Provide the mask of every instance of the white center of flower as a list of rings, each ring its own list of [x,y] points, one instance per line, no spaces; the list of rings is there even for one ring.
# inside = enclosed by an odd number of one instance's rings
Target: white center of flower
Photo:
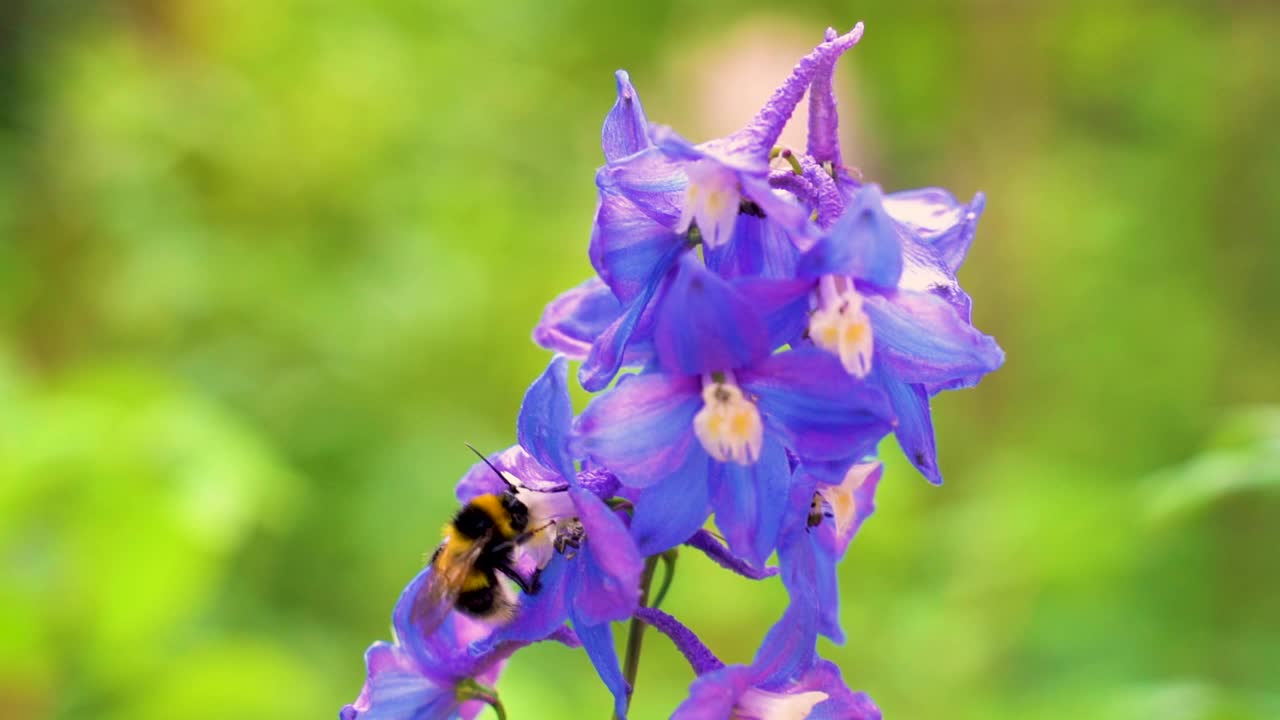
[[[677,232],[686,233],[695,222],[708,248],[720,247],[729,241],[739,211],[740,195],[736,174],[716,161],[707,158],[685,163],[684,167],[689,181]]]
[[[752,687],[740,696],[730,716],[730,720],[803,720],[808,717],[815,706],[828,698],[829,694],[819,691],[810,691],[791,694],[775,693]]]
[[[842,537],[850,533],[857,520],[860,510],[866,509],[859,507],[856,493],[879,466],[877,462],[855,464],[849,469],[840,485],[819,485],[817,490],[831,507],[837,536]]]
[[[824,276],[820,283],[817,306],[810,317],[809,326],[809,336],[817,346],[837,355],[846,371],[860,379],[870,373],[873,348],[873,335],[870,320],[863,309],[861,297],[847,279],[831,276]]]
[[[568,491],[546,492],[539,492],[521,487],[517,493],[517,498],[528,508],[529,518],[527,528],[532,534],[528,539],[519,545],[523,555],[530,556],[535,567],[545,567],[552,559],[560,526],[567,520],[576,516],[577,512]]]
[[[733,462],[743,465],[753,464],[758,459],[763,443],[763,424],[757,407],[745,397],[740,388],[729,379],[722,378],[704,380],[703,393],[704,407],[694,416],[694,432],[709,455],[719,462]]]

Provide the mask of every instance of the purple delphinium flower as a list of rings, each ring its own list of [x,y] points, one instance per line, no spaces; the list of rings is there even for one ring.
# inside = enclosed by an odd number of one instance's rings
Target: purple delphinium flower
[[[845,639],[839,621],[839,588],[836,567],[861,525],[874,512],[874,494],[884,467],[878,462],[870,461],[852,465],[838,485],[819,482],[801,466],[797,471],[792,486],[788,510],[778,545],[778,554],[782,577],[796,611],[813,613],[816,630],[839,644]]]
[[[637,605],[643,561],[622,518],[601,499],[611,497],[618,485],[611,475],[597,471],[576,472],[566,446],[573,415],[567,388],[567,362],[557,355],[525,394],[517,422],[519,444],[475,465],[459,482],[458,494],[463,503],[482,493],[504,491],[505,483],[493,473],[494,468],[520,489],[516,495],[529,510],[529,528],[535,531],[528,541],[518,546],[518,556],[539,571],[539,591],[521,598],[515,618],[475,644],[478,653],[508,642],[526,642],[545,637],[569,620],[602,679],[614,693],[621,713],[628,690],[619,667],[609,622],[631,617]]]
[[[672,720],[880,720],[882,714],[866,693],[852,691],[846,686],[836,665],[817,657],[814,648],[816,637],[811,620],[790,609],[770,630],[750,666],[736,665],[725,666],[691,631],[672,616],[652,608],[641,608],[636,615],[670,638],[689,662],[697,676],[691,685],[689,696],[673,713]]]
[[[706,247],[708,264],[732,276],[740,274],[789,274],[794,266],[796,249],[786,240],[791,235],[806,235],[810,208],[794,196],[774,190],[769,178],[770,155],[778,136],[822,63],[852,47],[861,35],[860,23],[852,32],[823,43],[801,61],[756,117],[743,129],[727,137],[694,145],[664,126],[650,127],[636,92],[624,72],[618,74],[618,99],[608,116],[601,136],[607,163],[597,174],[599,200],[589,251],[592,264],[621,304],[621,313],[594,338],[578,378],[589,392],[604,389],[627,360],[627,349],[633,342],[642,341],[652,329],[653,308],[680,256],[696,245],[692,230]],[[555,343],[555,335],[534,333],[538,341]],[[552,344],[555,350],[574,352],[577,348]],[[584,328],[595,323],[577,322],[569,324]]]
[[[557,628],[540,638],[528,641],[511,641],[495,644],[485,653],[473,654],[468,646],[493,631],[489,625],[454,612],[429,637],[413,621],[412,607],[423,585],[428,582],[434,569],[426,568],[405,588],[392,614],[395,643],[376,642],[366,652],[368,678],[356,701],[344,707],[339,714],[340,720],[402,720],[406,718],[425,720],[449,720],[460,717],[469,720],[479,713],[485,704],[464,691],[462,685],[469,680],[492,688],[510,654],[532,641],[550,639],[576,648],[578,641],[567,628]]]
[[[945,189],[927,188],[882,195],[878,186],[865,185],[844,166],[838,139],[838,116],[832,82],[834,62],[820,66],[810,85],[810,128],[807,151],[811,160],[829,171],[847,208],[814,249],[800,263],[799,274],[815,282],[807,335],[817,344],[838,355],[848,370],[859,377],[868,376],[888,394],[898,421],[894,433],[910,461],[930,482],[941,483],[929,405],[930,398],[941,390],[970,386],[1003,363],[1003,352],[995,342],[972,327],[970,301],[954,277],[972,241],[985,200],[980,192],[969,204],[961,204]],[[826,38],[835,37],[835,30],[828,29]]]
[[[595,398],[576,422],[576,445],[583,455],[611,470],[623,485],[639,489],[631,529],[643,554],[653,554],[686,541],[703,523],[711,506],[732,552],[759,567],[774,549],[789,492],[790,472],[787,450],[823,469],[834,482],[858,458],[866,454],[890,428],[884,395],[850,377],[833,357],[810,347],[771,355],[767,329],[748,293],[707,270],[693,257],[685,257],[681,262],[655,330],[656,368],[622,379],[615,388]]]

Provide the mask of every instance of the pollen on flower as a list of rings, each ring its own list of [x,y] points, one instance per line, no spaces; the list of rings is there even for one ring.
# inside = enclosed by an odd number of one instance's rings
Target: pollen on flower
[[[739,210],[741,197],[735,173],[714,160],[702,159],[684,164],[689,183],[685,193],[685,201],[677,231],[686,233],[695,222],[708,247],[714,248],[726,244],[730,239]]]
[[[776,693],[752,687],[740,696],[730,716],[730,720],[803,720],[809,717],[814,707],[829,697],[827,693],[819,691],[810,691],[791,694]]]
[[[870,372],[874,342],[870,320],[863,309],[861,296],[847,281],[841,282],[827,275],[820,284],[818,304],[809,321],[809,335],[817,346],[838,356],[847,372],[862,379]]]
[[[755,405],[743,395],[742,390],[730,381],[705,383],[703,390],[704,407],[694,417],[694,431],[702,445],[711,457],[721,462],[733,462],[744,465],[751,465],[758,459],[763,443],[763,426],[759,412]]]

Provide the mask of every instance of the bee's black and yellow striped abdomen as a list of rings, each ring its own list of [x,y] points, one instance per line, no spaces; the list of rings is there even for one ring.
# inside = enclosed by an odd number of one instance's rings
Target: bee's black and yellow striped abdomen
[[[509,604],[497,579],[497,570],[511,568],[515,543],[528,526],[528,510],[512,493],[502,495],[490,494],[480,495],[461,507],[445,530],[447,539],[432,561],[441,569],[469,551],[477,541],[485,544],[464,579],[456,603],[456,609],[475,616],[486,617],[505,610]]]

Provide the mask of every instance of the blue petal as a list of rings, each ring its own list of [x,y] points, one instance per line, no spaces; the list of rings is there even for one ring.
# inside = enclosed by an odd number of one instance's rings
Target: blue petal
[[[632,346],[648,339],[652,334],[647,329],[654,313],[651,301],[655,295],[664,295],[671,276],[669,272],[670,266],[680,254],[686,252],[684,247],[672,247],[670,257],[664,258],[654,270],[654,276],[639,295],[627,306],[623,314],[608,327],[592,346],[587,358],[579,370],[579,381],[583,388],[591,393],[601,391],[611,382],[625,362],[643,356],[632,350]]]
[[[734,463],[714,463],[713,471],[718,477],[712,484],[716,488],[712,502],[715,512],[717,526],[725,537],[732,552],[742,557],[755,567],[762,567],[775,548],[783,517],[787,507],[788,492],[791,476],[785,452],[781,444],[767,433],[758,462],[745,466]]]
[[[648,125],[646,116],[639,97],[626,71],[618,70],[615,75],[617,84],[617,100],[605,119],[602,130],[602,148],[607,161],[612,162],[642,150],[650,145],[647,133]]]
[[[588,250],[588,255],[593,267],[622,303],[627,303],[639,297],[672,260],[678,251],[687,247],[689,241],[685,235],[675,233],[668,224],[657,222],[626,196],[618,192],[602,191],[599,197]]]
[[[789,194],[775,192],[765,175],[753,176],[744,174],[739,177],[743,195],[753,201],[760,207],[768,221],[778,229],[788,234],[793,244],[808,247],[812,242],[815,231],[810,221],[811,211]],[[741,222],[744,216],[740,215],[737,221]]]
[[[799,279],[776,280],[761,278],[746,278],[735,281],[734,286],[752,305],[764,320],[768,330],[770,347],[777,347],[797,341],[807,329],[809,317],[809,299],[814,286],[813,280]]]
[[[793,603],[810,603],[816,615],[817,631],[839,644],[845,640],[839,621],[839,587],[836,573],[835,536],[835,524],[827,519],[815,526],[809,526],[810,509],[817,486],[811,473],[803,472],[797,475],[790,490],[785,527],[778,551],[783,582]]]
[[[678,706],[671,717],[671,720],[725,720],[730,717],[739,697],[751,687],[751,669],[740,665],[732,665],[700,676],[694,680],[690,687],[689,697]]]
[[[582,455],[612,471],[625,486],[648,487],[684,466],[697,441],[693,431],[693,417],[701,406],[700,381],[694,377],[648,373],[625,378],[609,391],[595,397],[577,421],[575,429],[576,446]]]
[[[891,409],[883,392],[876,388],[857,382],[844,370],[835,356],[813,347],[804,347],[771,356],[749,370],[739,371],[737,375],[740,385],[758,398],[758,403],[767,426],[783,435],[785,445],[806,461],[840,461],[828,467],[827,482],[838,482],[853,461],[872,450],[882,437],[890,431]]]
[[[783,279],[794,277],[799,253],[790,237],[769,219],[741,213],[737,219],[730,242],[719,247],[706,249],[706,263],[709,268],[722,277],[730,279],[739,277],[754,276]]]
[[[660,148],[652,147],[606,166],[597,172],[596,183],[602,194],[615,193],[626,197],[643,213],[662,226],[673,229],[678,225],[683,207],[688,178],[680,162],[674,161],[665,155]]]
[[[880,710],[865,692],[854,692],[849,689],[842,679],[839,668],[829,661],[820,660],[790,688],[791,692],[821,691],[828,695],[828,699],[817,705],[811,710],[807,720],[882,720],[882,715]]]
[[[536,594],[521,594],[519,608],[514,618],[508,623],[497,628],[492,635],[474,644],[471,649],[472,655],[481,655],[502,643],[512,641],[528,643],[541,640],[552,635],[569,619],[569,613],[566,598],[573,562],[556,553],[541,573],[540,579],[541,587]]]
[[[703,525],[708,516],[708,471],[710,459],[698,444],[687,456],[685,462],[654,485],[642,491],[635,502],[635,510],[631,525],[631,531],[642,554],[649,557],[685,542]]]
[[[676,275],[665,295],[657,320],[654,337],[655,350],[661,367],[671,372],[692,375],[743,367],[768,354],[770,350],[767,329],[762,319],[750,303],[727,282],[707,270],[695,257],[687,254],[681,258]]]
[[[931,419],[930,398],[924,387],[918,384],[907,384],[896,379],[892,373],[877,369],[874,373],[874,381],[886,391],[898,421],[894,434],[902,450],[908,459],[931,484],[938,485],[942,484],[942,477],[938,468],[935,438]]]
[[[971,376],[978,376],[994,370],[1003,363],[1004,353],[992,338],[981,333],[958,315],[954,307],[942,298],[930,293],[899,291],[882,295],[872,294],[865,297],[863,307],[871,321],[875,345],[873,363],[880,363],[886,371],[891,370],[897,379],[909,383],[943,383]]]
[[[539,322],[533,332],[533,339],[536,344],[551,351],[563,353],[571,359],[582,360],[587,356],[593,342],[623,313],[623,306],[619,303],[612,290],[599,279],[592,277],[579,285],[561,294],[547,305]]]
[[[370,647],[366,654],[368,677],[357,701],[343,708],[339,716],[341,720],[401,720],[405,718],[420,718],[424,720],[448,720],[458,706],[452,681],[430,678],[424,675],[415,661],[400,647],[380,642]]]
[[[575,621],[574,628],[597,672],[600,677],[613,694],[615,699],[615,712],[618,718],[626,718],[627,699],[630,689],[621,671],[616,652],[610,623],[601,623],[597,625],[589,625]]]
[[[835,224],[799,262],[798,274],[814,278],[826,274],[850,276],[880,288],[892,288],[897,286],[903,270],[902,245],[899,227],[884,210],[880,203],[881,195],[877,185],[866,185],[859,191],[854,203]]]
[[[812,604],[792,601],[783,616],[767,633],[751,665],[756,685],[772,690],[777,690],[796,680],[812,667],[816,661],[817,617]]]
[[[941,188],[922,188],[889,194],[884,199],[884,208],[894,219],[908,228],[924,243],[934,247],[952,274],[958,271],[964,260],[976,232],[976,226],[985,206],[985,196],[978,192],[968,205],[959,203],[949,191]]]
[[[637,605],[639,581],[644,561],[625,524],[594,494],[575,487],[570,492],[586,533],[585,544],[574,559],[579,565],[576,585],[572,592],[573,613],[575,620],[593,625],[603,622],[631,617]]]
[[[572,481],[576,476],[576,471],[568,453],[568,440],[570,427],[573,420],[573,412],[568,392],[567,371],[567,359],[558,354],[550,362],[545,370],[529,387],[522,402],[517,421],[517,431],[519,444],[528,450],[532,456],[545,466],[559,471],[563,477]]]

